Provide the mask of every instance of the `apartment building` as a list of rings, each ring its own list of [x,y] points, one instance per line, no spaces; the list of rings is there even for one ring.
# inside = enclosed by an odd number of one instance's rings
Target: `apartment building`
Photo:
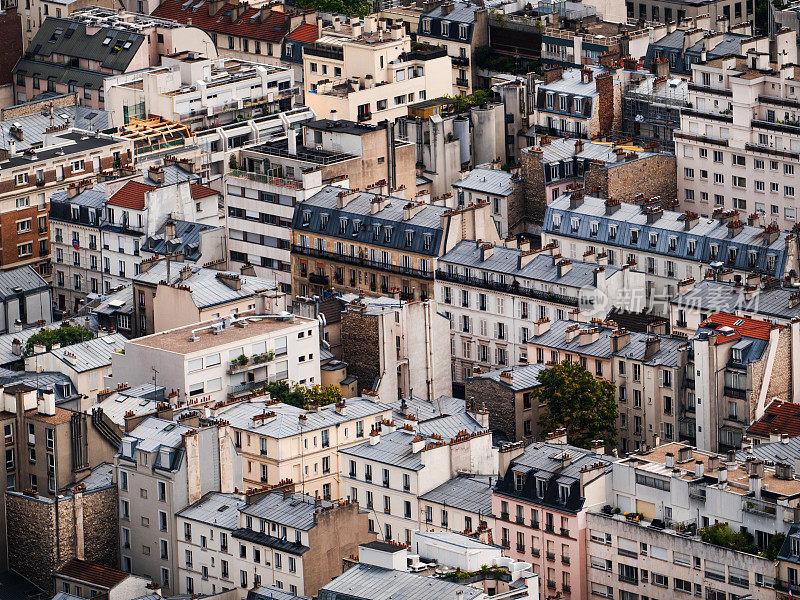
[[[253,5],[240,1],[229,2],[222,0],[207,2],[200,0],[190,3],[183,0],[167,0],[151,7],[151,16],[175,21],[200,28],[210,36],[209,51],[205,51],[205,56],[211,56],[210,50],[215,50],[220,57],[236,59],[277,66],[281,64],[281,47],[285,36],[305,23],[316,23],[316,13],[312,10],[291,8],[283,6]]]
[[[743,224],[736,211],[717,211],[712,218],[700,218],[694,211],[683,213],[663,209],[661,200],[636,204],[585,196],[580,192],[573,192],[551,203],[546,209],[542,237],[543,243],[556,242],[565,258],[577,259],[585,252],[606,253],[609,265],[626,264],[645,274],[645,287],[632,290],[631,294],[638,305],[637,312],[647,307],[657,314],[667,316],[669,309],[669,301],[675,294],[677,281],[691,278],[700,279],[710,267],[729,269],[734,280],[742,281],[753,271],[780,279],[792,269],[796,270],[793,235],[782,240],[777,226],[762,227]]]
[[[312,406],[307,410],[269,400],[255,400],[224,406],[214,411],[215,416],[230,423],[237,448],[242,455],[244,480],[246,485],[254,489],[274,485],[291,479],[302,493],[328,501],[342,499],[346,494],[339,481],[343,470],[339,451],[364,441],[375,426],[392,418],[392,408],[372,397],[343,399],[339,404],[320,407]]]
[[[466,535],[474,535],[495,531],[495,516],[492,511],[492,476],[458,475],[453,478],[419,496],[419,513],[420,522],[419,531],[413,532],[412,541],[422,532],[445,532],[462,533]],[[428,553],[420,553],[423,557],[430,558]],[[438,536],[431,536],[434,541]]]
[[[520,249],[462,240],[440,259],[437,271],[436,298],[442,311],[450,320],[451,353],[453,357],[453,381],[464,382],[480,369],[493,370],[533,361],[528,352],[527,341],[538,323],[545,319],[569,319],[587,321],[595,317],[604,319],[611,305],[627,306],[623,291],[643,286],[643,275],[626,266],[619,268],[587,261],[595,259],[593,255],[584,256],[585,262],[563,258],[554,244],[537,251],[529,251],[524,243]],[[597,301],[586,303],[590,295]]]
[[[52,389],[47,389],[44,379],[53,381],[47,374],[42,373],[43,386],[36,388],[36,379],[6,384],[2,394],[3,410],[0,414],[0,424],[3,428],[5,447],[5,460],[2,464],[2,479],[5,483],[4,491],[19,491],[52,499],[56,498],[100,463],[111,461],[120,438],[108,429],[101,415],[76,412],[55,406],[56,397]],[[6,506],[6,493],[2,494],[2,520],[0,524],[0,563],[4,568],[15,567],[27,573],[30,579],[38,581],[49,581],[53,571],[59,567],[51,562],[32,563],[25,545],[31,541],[25,538],[25,532],[19,537],[7,538],[7,521],[16,517],[17,511]]]
[[[744,433],[748,426],[763,415],[769,400],[775,397],[788,398],[798,389],[796,375],[790,366],[800,351],[794,341],[799,322],[787,327],[760,320],[723,313],[712,313],[700,326],[691,341],[691,350],[685,349],[678,361],[684,369],[684,381],[687,391],[681,410],[680,439],[689,441],[699,449],[722,452],[740,447]]]
[[[418,499],[461,473],[496,476],[502,460],[511,454],[500,455],[497,449],[493,449],[488,424],[488,413],[462,413],[419,421],[417,427],[408,423],[396,429],[392,422],[382,423],[371,431],[367,441],[340,451],[343,469],[341,475],[342,490],[350,500],[358,502],[368,512],[370,532],[377,532],[381,540],[411,544],[411,532],[425,527]],[[449,524],[446,508],[443,514],[436,515],[436,522]],[[473,528],[479,525],[479,519],[474,519]]]
[[[80,104],[98,109],[105,107],[104,80],[110,76],[158,65],[161,58],[179,51],[190,51],[216,57],[210,35],[197,27],[188,27],[174,21],[154,18],[139,14],[93,7],[62,17],[51,16],[42,21],[25,54],[14,67],[14,97],[17,104],[35,99],[42,94],[80,93]]]
[[[275,315],[287,309],[286,295],[278,291],[275,282],[246,274],[241,274],[201,267],[184,261],[154,258],[142,262],[142,272],[135,278],[129,288],[131,328],[134,337],[149,335],[184,326],[230,315]]]
[[[446,47],[452,63],[454,94],[467,95],[480,88],[477,79],[477,65],[469,63],[476,49],[488,45],[488,23],[487,10],[469,2],[459,0],[442,4],[420,16],[416,34],[419,42]]]
[[[253,118],[291,109],[300,88],[294,85],[294,74],[290,68],[262,64],[230,58],[209,59],[190,51],[183,51],[162,57],[160,65],[146,69],[114,76],[104,80],[105,107],[113,127],[127,124],[131,117],[144,117],[148,115],[158,115],[168,120],[185,124],[191,131],[202,130],[235,122],[244,117]]]
[[[677,193],[675,157],[647,149],[610,143],[535,136],[529,139],[534,145],[521,150],[521,158],[524,195],[524,209],[515,213],[510,224],[512,231],[526,231],[543,221],[547,205],[575,189],[583,188],[606,198],[630,202],[641,196],[674,199]]]
[[[91,1],[87,0],[75,0],[68,2],[57,0],[34,0],[23,7],[18,7],[22,29],[21,33],[23,50],[27,49],[42,23],[49,17],[64,18],[70,17],[73,13],[89,7],[94,7],[114,10],[119,6],[110,0]]]
[[[680,113],[688,104],[688,81],[677,77],[667,77],[669,70],[666,58],[654,59],[656,78],[645,78],[639,82],[631,84],[623,94],[622,121],[623,134],[638,144],[660,149],[674,155],[674,134],[680,127]],[[668,72],[663,76],[658,75],[659,67]],[[677,197],[677,189],[672,194],[665,196],[670,198]]]
[[[601,454],[566,444],[566,431],[548,436],[547,441],[530,445],[512,461],[496,484],[492,494],[492,506],[496,519],[494,539],[504,548],[507,557],[530,563],[534,573],[539,576],[539,592],[542,598],[561,592],[562,597],[589,598],[586,584],[587,562],[585,551],[586,537],[586,515],[589,509],[605,502],[608,475],[611,469],[611,459]]]
[[[408,104],[453,93],[452,61],[446,48],[427,45],[419,46],[412,50],[410,38],[399,25],[384,30],[375,17],[366,17],[363,24],[353,25],[351,36],[325,36],[303,48],[303,77],[305,102],[318,115],[328,115],[333,111],[346,120],[376,124],[384,119],[393,122],[396,118],[407,115]]]
[[[315,596],[321,587],[342,573],[343,559],[357,553],[359,545],[373,540],[375,536],[367,530],[367,516],[352,502],[331,503],[294,491],[294,484],[290,483],[259,492],[248,493],[244,497],[228,494],[209,494],[177,514],[177,526],[184,534],[179,537],[180,579],[178,586],[182,593],[214,594],[216,590],[240,588],[239,594],[242,599],[247,597],[250,586],[270,585],[293,594]]]
[[[542,439],[543,435],[538,422],[546,405],[533,400],[532,393],[539,385],[539,374],[547,368],[546,364],[535,363],[516,365],[475,375],[464,381],[464,396],[470,402],[480,402],[490,414],[489,426],[496,438],[511,442],[522,441],[526,444]]]
[[[626,593],[664,593],[664,589],[716,598],[730,595],[778,598],[775,562],[757,554],[765,551],[774,535],[786,532],[787,524],[796,522],[796,485],[793,466],[780,457],[767,467],[763,458],[731,453],[724,455],[698,451],[684,444],[665,444],[616,462],[607,483],[608,505],[587,515],[587,526],[591,530],[586,547],[592,567],[587,571],[591,587],[621,598]],[[724,523],[732,532],[744,532],[754,549],[737,551],[701,540],[701,529]],[[767,451],[774,460],[776,449],[761,446],[759,451]]]
[[[718,29],[728,24],[724,20],[713,23],[708,15],[692,18],[688,17],[680,22],[679,28],[668,24],[666,35],[652,41],[647,50],[644,64],[653,69],[654,65],[665,59],[668,64],[668,71],[677,75],[691,75],[693,64],[721,58],[731,50],[740,48],[740,43],[752,40],[752,24],[748,21],[727,29]]]
[[[796,524],[792,524],[789,529],[786,537],[777,558],[778,572],[778,576],[775,581],[775,587],[778,592],[777,597],[781,600],[785,600],[792,597],[789,594],[791,589],[792,596],[800,590],[800,586],[798,583],[798,564],[800,564],[800,551],[797,547],[798,542],[800,542],[800,527]]]
[[[609,136],[612,132],[620,130],[621,106],[624,72],[618,70],[595,66],[587,66],[565,70],[561,65],[548,67],[544,73],[544,82],[536,87],[535,133],[554,137],[571,137],[584,139]]]
[[[320,191],[325,184],[335,181],[339,186],[365,190],[380,181],[390,189],[400,188],[416,190],[416,180],[413,146],[397,138],[392,127],[384,123],[379,126],[334,119],[309,120],[303,123],[299,138],[288,118],[285,124],[286,138],[247,147],[237,153],[236,169],[228,169],[225,182],[230,260],[233,265],[253,265],[257,274],[277,280],[284,291],[291,291],[291,265],[289,231],[296,206]]]
[[[433,274],[436,258],[460,236],[500,240],[486,205],[471,206],[455,211],[423,202],[413,203],[400,197],[368,192],[361,192],[327,185],[321,191],[305,202],[295,212],[292,228],[293,295],[306,296],[334,286],[338,291],[382,295],[399,293],[403,300],[428,299],[433,291]]]
[[[523,185],[521,177],[502,170],[498,168],[479,168],[471,170],[464,178],[453,183],[452,188],[459,207],[473,203],[490,203],[491,211],[501,239],[508,238],[510,231],[509,224],[511,220],[518,220],[522,217],[523,207],[522,189]]]
[[[678,353],[686,344],[686,338],[631,332],[608,322],[595,321],[587,325],[561,320],[539,323],[528,342],[530,361],[538,364],[553,365],[564,361],[578,362],[596,377],[611,381],[615,384],[619,414],[617,428],[619,449],[624,453],[648,446],[659,440],[678,440],[679,404],[683,391],[683,370]]]
[[[700,2],[695,2],[684,0],[646,0],[642,2],[635,2],[631,0],[626,0],[626,10],[628,18],[643,21],[654,21],[666,23],[673,21],[680,23],[686,19],[694,19],[701,17],[708,16],[712,24],[722,21],[725,27],[749,21],[754,17],[754,4],[746,0],[704,0]]]
[[[347,372],[358,379],[358,388],[376,396],[386,403],[416,395],[429,400],[452,395],[451,356],[447,345],[442,343],[449,333],[449,322],[441,312],[436,301],[406,302],[392,298],[364,299],[351,299],[345,305],[339,325],[342,358],[347,364]]]
[[[81,182],[53,195],[49,218],[54,223],[51,242],[56,307],[62,312],[75,312],[84,304],[88,296],[105,293],[131,283],[133,277],[139,275],[142,261],[151,254],[168,254],[190,262],[207,262],[225,258],[224,243],[218,204],[220,195],[217,191],[186,179],[167,184],[165,168],[150,168],[145,184],[142,175],[99,183]]]
[[[283,313],[277,315],[223,316],[211,320],[167,330],[126,342],[123,354],[116,353],[112,358],[112,375],[108,384],[153,381],[177,392],[170,403],[181,405],[215,404],[226,400],[250,395],[270,381],[284,380],[301,385],[312,385],[320,381],[318,325],[316,321]]]
[[[177,542],[182,533],[176,524],[175,514],[210,492],[230,493],[242,486],[241,462],[228,427],[223,424],[199,422],[197,415],[175,422],[150,416],[134,429],[124,435],[114,462],[114,481],[118,487],[121,564],[123,571],[148,577],[163,589],[177,592],[180,588],[178,568],[182,561]]]
[[[50,231],[48,215],[50,198],[53,194],[81,181],[96,177],[100,171],[116,169],[130,163],[132,146],[130,142],[109,136],[66,128],[44,134],[41,146],[18,155],[12,148],[0,164],[0,225],[2,249],[1,261],[3,269],[31,264],[41,275],[49,275]]]
[[[719,312],[762,320],[767,320],[780,325],[789,325],[793,319],[800,317],[800,296],[796,296],[796,289],[790,286],[782,286],[779,281],[767,277],[763,282],[759,276],[750,276],[746,281],[739,283],[724,280],[706,279],[696,283],[692,280],[679,282],[676,295],[670,302],[670,327],[672,331],[692,336],[706,319],[715,312]]]
[[[777,63],[771,60],[766,39],[761,38],[740,42],[737,53],[716,59],[692,64],[692,83],[689,90],[690,109],[682,110],[680,131],[675,134],[680,207],[702,214],[710,214],[717,209],[741,211],[761,215],[761,223],[777,225],[781,229],[791,229],[797,223],[796,176],[797,151],[800,146],[800,128],[796,127],[795,95],[798,91],[791,68],[798,58],[794,33],[786,30],[776,35]]]

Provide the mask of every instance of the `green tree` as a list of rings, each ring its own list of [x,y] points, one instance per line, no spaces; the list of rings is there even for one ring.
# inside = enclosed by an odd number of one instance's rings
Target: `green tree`
[[[568,442],[578,447],[589,448],[593,440],[602,440],[609,445],[615,445],[616,422],[617,414],[615,396],[615,386],[612,382],[596,379],[578,363],[565,361],[539,373],[538,378],[540,385],[534,391],[535,398],[547,407],[539,422],[544,431],[550,432],[560,428],[566,428]]]
[[[43,328],[37,333],[28,338],[25,349],[24,355],[28,356],[32,354],[34,345],[44,345],[49,352],[54,344],[58,344],[62,347],[71,345],[92,339],[94,336],[91,332],[81,327],[75,326],[60,326],[62,327],[47,329]]]
[[[323,406],[336,403],[342,399],[341,389],[332,385],[325,386],[315,385],[304,390],[307,402],[310,403],[315,403],[319,406]]]
[[[700,536],[702,541],[737,551],[753,554],[758,554],[758,548],[753,542],[753,536],[748,532],[734,532],[727,523],[717,523],[700,531]],[[777,556],[777,549],[775,553]]]
[[[771,539],[765,552],[767,558],[774,561],[777,557],[785,540],[786,536],[784,533],[778,533],[773,535]]]
[[[307,405],[305,396],[301,388],[297,384],[290,386],[288,382],[282,380],[268,383],[265,387],[265,391],[269,392],[272,399],[300,408],[306,408]]]
[[[368,14],[372,11],[372,3],[367,0],[302,0],[298,3],[301,7],[308,8],[313,8],[321,12],[327,12],[341,14],[351,16],[364,16]]]

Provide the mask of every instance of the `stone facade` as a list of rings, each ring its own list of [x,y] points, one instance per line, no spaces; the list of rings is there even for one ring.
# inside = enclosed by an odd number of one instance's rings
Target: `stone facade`
[[[348,365],[348,373],[358,378],[358,394],[364,389],[369,391],[374,381],[382,375],[378,368],[379,344],[380,338],[377,326],[378,320],[366,314],[352,311],[346,314],[341,323],[341,339],[342,355],[346,358]]]
[[[55,499],[14,492],[6,492],[6,503],[9,567],[46,591],[52,588],[52,574],[73,558],[79,558],[117,568],[119,560],[118,517],[117,513],[118,497],[116,485],[85,492],[78,488],[71,494]]]
[[[646,199],[659,196],[668,202],[677,198],[676,160],[675,156],[660,154],[641,158],[614,166],[606,167],[602,165],[592,164],[584,177],[584,187],[588,190],[597,189],[603,197],[616,199],[626,202],[631,202],[642,193]]]
[[[545,182],[543,169],[541,163],[543,152],[540,147],[525,148],[521,153],[521,161],[523,182],[524,204],[524,214],[517,216],[516,212],[512,217],[512,212],[509,207],[509,230],[513,233],[525,232],[531,223],[543,223],[547,201],[545,194]]]
[[[512,390],[490,379],[476,377],[465,380],[465,397],[468,402],[473,401],[482,403],[485,407],[489,414],[489,427],[493,433],[510,441],[516,441],[522,439],[521,430],[518,431],[515,412],[515,395]]]

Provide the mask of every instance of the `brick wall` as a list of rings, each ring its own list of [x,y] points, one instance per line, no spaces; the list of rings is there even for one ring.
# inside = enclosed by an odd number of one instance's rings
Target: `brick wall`
[[[23,49],[22,30],[22,22],[15,6],[5,7],[5,9],[0,15],[0,84],[8,84],[12,82],[12,70],[18,59],[21,58]]]
[[[87,560],[118,568],[119,564],[118,550],[119,546],[117,510],[118,498],[116,486],[82,494],[84,540],[82,553],[78,546],[76,522],[76,500],[74,496],[67,496],[59,500],[32,497],[14,493],[6,493],[6,506],[9,568],[24,576],[38,586],[46,590],[52,590],[52,574],[72,558],[82,557]]]
[[[611,197],[626,202],[632,201],[637,194],[642,193],[647,198],[659,196],[664,200],[674,200],[677,196],[676,157],[667,155],[657,155],[609,167],[592,163],[589,170],[584,177],[585,189],[589,190],[599,186],[603,197],[607,198]]]
[[[595,78],[596,86],[598,93],[598,127],[599,125],[598,135],[603,136],[611,135],[614,127],[615,109],[615,91],[614,78],[611,73],[607,72],[599,75]]]
[[[357,376],[359,395],[363,389],[371,389],[375,379],[381,375],[379,368],[379,338],[377,324],[377,319],[355,311],[347,311],[342,315],[341,326],[341,343],[343,360],[348,363],[348,374]]]
[[[35,102],[29,102],[22,105],[0,109],[0,120],[8,120],[32,114],[37,114],[50,107],[51,103],[54,109],[62,108],[68,106],[73,106],[79,104],[78,97],[78,92],[67,94],[62,96],[51,98]]]
[[[473,400],[484,405],[489,414],[489,428],[495,433],[503,435],[506,440],[515,441],[522,439],[522,431],[517,431],[517,420],[515,412],[514,391],[490,379],[478,378],[470,378],[465,381],[465,398],[468,403]]]
[[[509,232],[514,233],[519,233],[526,230],[530,223],[543,223],[546,206],[544,174],[540,161],[543,154],[541,150],[533,147],[521,152],[524,202],[524,217],[522,221],[512,219],[511,207],[509,207]]]

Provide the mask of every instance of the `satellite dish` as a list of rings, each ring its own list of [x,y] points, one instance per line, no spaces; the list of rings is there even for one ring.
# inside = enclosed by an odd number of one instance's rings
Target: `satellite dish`
[[[637,114],[635,118],[635,121],[639,123],[643,122],[644,120],[644,118],[641,114]]]

